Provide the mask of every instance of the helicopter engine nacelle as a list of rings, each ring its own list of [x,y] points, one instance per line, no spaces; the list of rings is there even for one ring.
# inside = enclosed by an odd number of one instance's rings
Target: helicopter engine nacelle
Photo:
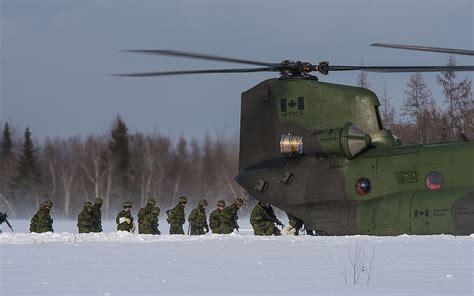
[[[363,151],[371,142],[371,137],[366,133],[352,123],[346,123],[344,127],[312,132],[306,136],[286,135],[282,135],[280,142],[280,150],[283,155],[321,155],[341,155],[349,159],[351,159]]]

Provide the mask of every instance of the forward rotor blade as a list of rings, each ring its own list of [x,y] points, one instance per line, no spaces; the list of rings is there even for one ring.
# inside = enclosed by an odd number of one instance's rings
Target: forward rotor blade
[[[432,52],[445,53],[452,54],[467,55],[474,56],[474,50],[455,49],[447,48],[431,47],[425,46],[403,45],[398,44],[378,43],[371,44],[371,46],[390,48],[401,49],[412,50],[425,51]]]
[[[347,71],[358,70],[368,72],[398,73],[411,72],[441,72],[452,71],[456,72],[461,71],[474,71],[474,66],[334,66],[330,65],[328,69],[330,71]]]
[[[210,55],[198,53],[179,51],[173,50],[125,50],[125,52],[140,53],[160,55],[173,56],[181,57],[198,59],[216,61],[235,63],[253,65],[273,67],[278,67],[280,64],[269,63],[257,61],[255,61],[225,57]]]
[[[242,73],[259,72],[276,71],[280,71],[272,67],[266,67],[264,68],[254,68],[232,69],[220,69],[198,70],[175,71],[155,72],[134,73],[122,74],[112,74],[112,76],[137,77],[142,77],[165,76],[177,75],[198,74],[202,74],[225,73]]]

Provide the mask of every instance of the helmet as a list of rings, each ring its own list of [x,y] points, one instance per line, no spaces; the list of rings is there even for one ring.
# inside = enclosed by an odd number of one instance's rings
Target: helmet
[[[146,200],[146,205],[154,206],[156,205],[156,201],[152,198],[150,198]]]
[[[47,209],[51,209],[53,204],[51,200],[48,200],[40,204],[40,208]]]
[[[102,205],[103,203],[103,199],[99,197],[95,199],[95,204]]]
[[[239,205],[240,206],[242,206],[244,202],[242,198],[237,198],[235,201],[235,203]]]
[[[84,208],[92,208],[93,206],[93,205],[90,201],[86,201],[85,203],[84,201]]]
[[[217,206],[220,207],[225,207],[225,201],[224,200],[220,200],[217,202]]]
[[[207,200],[205,199],[201,199],[199,202],[199,206],[207,206],[208,204]]]
[[[182,204],[186,204],[187,202],[187,197],[185,196],[180,196],[178,200],[178,203]]]
[[[132,203],[130,201],[126,201],[123,203],[123,207],[126,208],[131,208],[132,207]]]

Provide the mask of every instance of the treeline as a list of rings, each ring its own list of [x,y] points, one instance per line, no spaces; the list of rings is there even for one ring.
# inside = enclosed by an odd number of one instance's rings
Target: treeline
[[[443,98],[435,98],[421,73],[413,73],[407,82],[401,106],[398,110],[394,107],[392,97],[386,84],[380,91],[372,89],[378,94],[381,106],[380,110],[385,128],[390,130],[406,144],[425,143],[432,143],[472,139],[474,135],[474,105],[472,89],[472,80],[466,77],[461,80],[456,72],[444,72],[437,75],[437,82],[443,93]],[[371,88],[366,73],[362,71],[358,76],[357,84],[362,87]],[[451,66],[456,65],[455,57],[450,56],[446,65]]]
[[[7,122],[2,123],[3,129],[0,139],[0,210],[7,210],[8,214],[14,217],[30,218],[40,202],[51,198],[55,217],[75,218],[82,207],[83,202],[98,197],[104,198],[103,212],[106,218],[113,218],[122,205],[123,201],[131,200],[136,210],[148,198],[155,198],[162,209],[166,209],[175,204],[180,195],[187,195],[190,199],[190,205],[194,205],[202,198],[207,198],[212,208],[219,199],[231,201],[238,197],[249,199],[233,179],[238,170],[238,139],[206,136],[202,141],[180,137],[176,142],[166,135],[156,134],[130,133],[121,117],[117,116],[107,133],[97,136],[61,138],[49,138],[34,142],[28,128],[20,135],[20,131],[12,129]],[[412,74],[407,83],[401,108],[395,110],[389,90],[385,85],[378,95],[385,128],[389,129],[405,143],[434,143],[474,138],[474,107],[472,91],[472,81],[467,78],[459,79],[454,71],[437,75],[437,80],[445,96],[436,100],[420,72]],[[365,72],[360,72],[357,85],[371,88]],[[455,59],[451,56],[447,65],[455,65]],[[439,105],[435,101],[443,101]]]
[[[50,198],[54,204],[53,210],[56,217],[75,218],[81,209],[83,202],[100,197],[104,199],[103,210],[105,218],[113,218],[126,199],[132,201],[135,209],[142,206],[147,198],[155,198],[159,206],[166,210],[175,204],[180,195],[187,195],[190,199],[190,205],[194,206],[200,198],[206,198],[213,207],[218,199],[225,199],[230,203],[237,197],[246,197],[233,179],[237,171],[238,161],[237,143],[232,139],[207,136],[200,142],[195,139],[188,140],[181,136],[176,142],[168,136],[157,134],[129,133],[126,124],[119,115],[105,135],[97,136],[44,139],[41,144],[33,145],[30,129],[27,128],[22,136],[13,137],[11,128],[8,123],[4,124],[1,142],[0,164],[1,168],[0,183],[0,208],[8,210],[10,216],[29,218],[41,202]]]

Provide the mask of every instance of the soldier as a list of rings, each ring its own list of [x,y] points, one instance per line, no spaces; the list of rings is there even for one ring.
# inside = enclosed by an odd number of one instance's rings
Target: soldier
[[[88,233],[93,232],[94,226],[94,219],[93,215],[94,207],[91,202],[87,201],[85,203],[84,201],[83,209],[78,216],[78,220],[77,224],[79,233]]]
[[[299,233],[303,226],[303,221],[288,213],[287,214],[289,223],[283,227],[281,233],[284,235],[299,235]]]
[[[100,198],[96,198],[93,207],[92,215],[93,219],[93,225],[91,233],[92,232],[101,232],[103,231],[101,221],[101,207],[103,203],[103,199],[99,197]]]
[[[189,227],[190,225],[190,234],[193,235],[201,235],[205,234],[209,232],[209,226],[208,226],[206,214],[205,209],[207,207],[208,203],[206,199],[201,199],[203,200],[200,200],[197,208],[193,209],[188,217]]]
[[[151,218],[152,212],[155,207],[156,203],[154,199],[149,198],[146,202],[146,205],[140,209],[137,216],[138,222],[138,230],[139,234],[152,234],[151,224],[150,223],[152,219]]]
[[[52,201],[48,200],[40,204],[39,210],[37,212],[33,217],[31,220],[30,227],[30,232],[40,233],[47,232],[54,232],[53,227],[53,220],[51,217],[50,212],[53,205]]]
[[[155,206],[152,210],[151,215],[149,215],[149,223],[151,230],[151,234],[158,235],[162,234],[158,228],[159,224],[158,223],[158,217],[160,213],[160,208],[156,207]]]
[[[184,235],[183,225],[185,222],[185,216],[184,209],[187,203],[187,197],[185,196],[181,196],[178,200],[178,205],[177,205],[172,209],[171,209],[166,212],[167,216],[168,216],[167,221],[170,225],[170,234],[180,234]]]
[[[129,201],[125,201],[123,204],[123,208],[118,214],[116,218],[117,228],[118,231],[125,231],[132,232],[136,229],[133,222],[133,218],[131,212],[132,203]]]
[[[225,207],[225,201],[220,199],[217,203],[217,209],[211,212],[209,221],[209,225],[212,231],[212,233],[216,234],[220,234],[221,232],[221,217],[223,213],[223,211]]]
[[[273,209],[269,203],[264,204],[259,201],[254,208],[251,213],[250,221],[252,226],[254,230],[254,235],[281,235],[280,231],[275,225],[275,223],[283,227],[283,224],[279,221],[274,213]]]
[[[221,226],[220,230],[222,234],[227,234],[232,233],[235,228],[238,232],[239,230],[239,226],[237,222],[238,218],[237,212],[241,207],[243,204],[243,199],[241,198],[237,198],[234,203],[229,206],[225,207],[222,213],[221,218]]]

